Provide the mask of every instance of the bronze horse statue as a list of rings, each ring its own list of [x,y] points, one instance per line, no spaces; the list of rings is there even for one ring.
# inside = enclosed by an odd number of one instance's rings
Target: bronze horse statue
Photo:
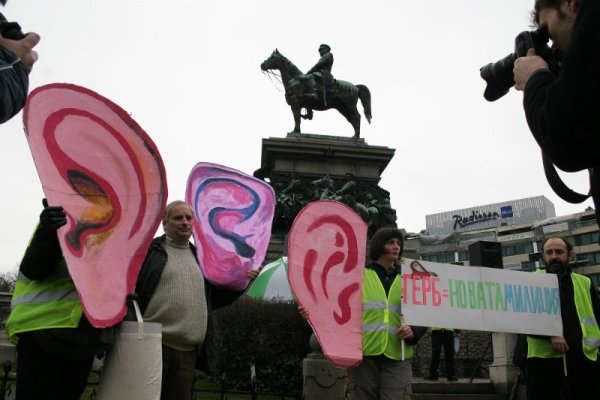
[[[336,109],[348,120],[355,130],[354,138],[360,138],[360,121],[361,117],[356,106],[360,98],[366,119],[371,123],[371,97],[369,89],[364,85],[355,85],[349,82],[338,80],[324,90],[320,87],[318,99],[307,96],[307,88],[300,78],[303,74],[297,67],[276,49],[261,65],[262,71],[279,70],[281,75],[281,79],[285,89],[286,102],[291,106],[295,124],[292,133],[300,133],[300,126],[301,118],[312,119],[313,110],[323,111],[330,109]],[[307,110],[305,115],[300,114],[303,107]]]

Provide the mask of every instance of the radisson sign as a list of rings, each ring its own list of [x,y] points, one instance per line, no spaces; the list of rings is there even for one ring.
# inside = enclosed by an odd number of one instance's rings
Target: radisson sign
[[[495,219],[500,218],[500,214],[496,212],[481,212],[477,210],[471,212],[470,216],[453,215],[454,221],[454,227],[455,231],[458,227],[464,227],[475,224],[484,222]]]

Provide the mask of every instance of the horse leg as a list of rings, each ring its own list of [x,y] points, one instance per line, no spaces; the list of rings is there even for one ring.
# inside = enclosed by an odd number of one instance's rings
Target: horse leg
[[[301,133],[300,127],[301,119],[301,108],[296,106],[291,107],[294,119],[294,128],[292,132],[293,133]]]
[[[355,131],[354,138],[359,138],[360,136],[360,126],[361,116],[356,107],[354,107],[354,109],[352,113],[352,118],[350,121]]]
[[[361,116],[356,107],[356,105],[352,106],[345,104],[344,106],[337,109],[347,120],[351,124],[353,128],[355,133],[354,138],[360,138],[360,124]]]

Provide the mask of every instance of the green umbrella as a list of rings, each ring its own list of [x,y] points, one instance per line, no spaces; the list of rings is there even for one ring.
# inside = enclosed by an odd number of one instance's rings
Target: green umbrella
[[[259,275],[251,285],[246,293],[249,297],[266,300],[295,300],[289,284],[287,272],[287,257],[281,257],[263,267]]]

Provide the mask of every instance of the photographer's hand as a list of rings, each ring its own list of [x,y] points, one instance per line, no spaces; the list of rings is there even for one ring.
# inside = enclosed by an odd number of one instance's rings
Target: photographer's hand
[[[33,64],[38,60],[38,54],[33,49],[40,40],[40,36],[35,33],[31,32],[26,34],[24,38],[19,40],[13,40],[0,36],[0,45],[13,52],[23,63],[26,67],[28,71],[31,71]]]
[[[547,62],[537,55],[534,49],[529,49],[526,57],[520,57],[515,60],[513,71],[515,84],[514,88],[520,91],[524,90],[528,80],[533,74],[539,70],[549,68]]]

